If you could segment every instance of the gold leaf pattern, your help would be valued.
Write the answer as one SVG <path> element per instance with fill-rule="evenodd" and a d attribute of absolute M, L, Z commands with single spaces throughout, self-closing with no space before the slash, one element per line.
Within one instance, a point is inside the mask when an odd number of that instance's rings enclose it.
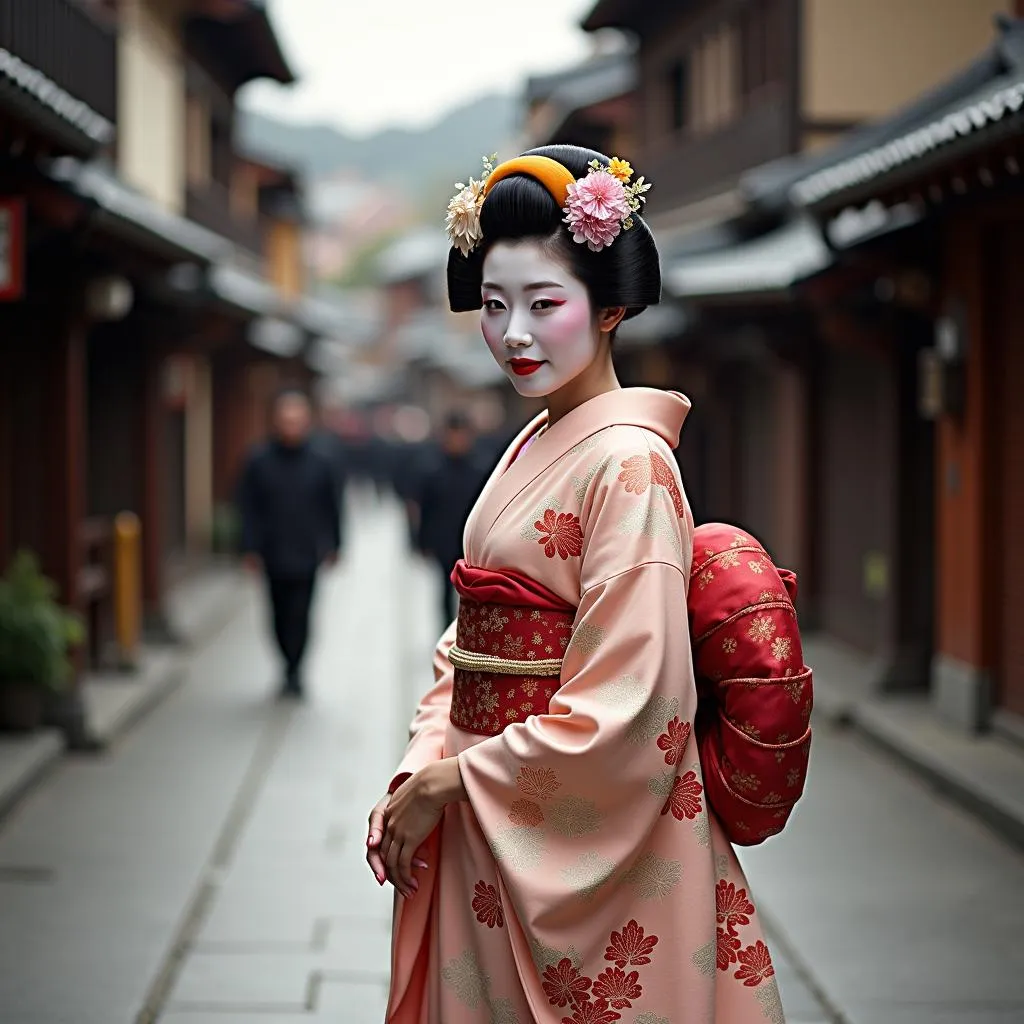
<path fill-rule="evenodd" d="M 592 622 L 584 621 L 578 624 L 574 630 L 570 639 L 569 648 L 584 655 L 593 655 L 599 648 L 606 637 L 606 630 Z"/>
<path fill-rule="evenodd" d="M 693 833 L 699 845 L 703 848 L 709 848 L 711 844 L 711 835 L 710 820 L 706 811 L 699 814 L 693 823 Z"/>
<path fill-rule="evenodd" d="M 726 854 L 720 854 L 716 856 L 716 881 L 720 881 L 727 878 L 730 872 L 729 859 Z"/>
<path fill-rule="evenodd" d="M 492 853 L 504 869 L 521 872 L 537 867 L 544 851 L 544 829 L 519 826 L 505 826 L 496 832 L 491 843 Z"/>
<path fill-rule="evenodd" d="M 771 978 L 755 992 L 755 997 L 761 1005 L 764 1017 L 772 1024 L 785 1024 L 785 1017 L 780 994 L 776 979 Z"/>
<path fill-rule="evenodd" d="M 664 727 L 665 723 L 680 714 L 680 700 L 676 697 L 655 696 L 651 699 L 636 716 L 631 724 L 627 734 L 628 741 L 637 745 L 643 745 L 652 741 L 658 736 Z"/>
<path fill-rule="evenodd" d="M 597 448 L 602 442 L 600 438 L 602 431 L 592 435 L 579 442 L 569 451 L 568 455 L 572 456 L 584 454 Z"/>
<path fill-rule="evenodd" d="M 732 637 L 726 637 L 722 643 L 722 648 L 723 652 L 730 655 L 736 652 L 738 645 L 738 643 L 736 639 Z"/>
<path fill-rule="evenodd" d="M 459 958 L 451 960 L 442 970 L 442 979 L 453 988 L 460 1001 L 473 1009 L 477 1009 L 482 1003 L 486 1002 L 490 979 L 483 971 L 474 951 L 467 949 Z"/>
<path fill-rule="evenodd" d="M 624 882 L 632 887 L 637 897 L 644 901 L 665 899 L 679 882 L 682 874 L 682 865 L 680 861 L 662 858 L 651 851 L 642 856 L 624 876 Z"/>
<path fill-rule="evenodd" d="M 628 674 L 616 679 L 607 681 L 597 686 L 594 691 L 594 698 L 607 706 L 623 711 L 624 715 L 633 718 L 643 709 L 648 699 L 648 689 L 638 675 Z"/>
<path fill-rule="evenodd" d="M 511 1000 L 507 999 L 494 1000 L 490 1004 L 490 1009 L 491 1017 L 490 1024 L 520 1024 L 520 1019 L 512 1004 Z"/>
<path fill-rule="evenodd" d="M 594 850 L 580 856 L 575 864 L 563 869 L 561 875 L 566 884 L 585 902 L 591 900 L 600 888 L 610 879 L 616 868 L 616 864 L 613 860 L 603 857 Z"/>
<path fill-rule="evenodd" d="M 543 973 L 546 968 L 556 966 L 563 959 L 568 959 L 577 970 L 582 970 L 583 962 L 582 956 L 572 945 L 564 952 L 553 947 L 546 946 L 538 940 L 531 938 L 530 943 L 532 957 L 539 973 Z"/>
<path fill-rule="evenodd" d="M 692 955 L 691 961 L 696 969 L 705 977 L 714 977 L 716 968 L 717 954 L 716 945 L 716 941 L 712 940 L 701 947 Z"/>
<path fill-rule="evenodd" d="M 739 553 L 733 550 L 727 550 L 722 553 L 717 564 L 724 569 L 730 569 L 740 566 L 740 558 Z"/>
<path fill-rule="evenodd" d="M 757 615 L 752 620 L 747 635 L 753 642 L 761 644 L 770 641 L 773 637 L 776 631 L 776 626 L 773 620 L 767 615 Z"/>
<path fill-rule="evenodd" d="M 617 528 L 621 534 L 632 535 L 639 534 L 655 539 L 662 539 L 668 541 L 677 557 L 682 558 L 681 528 L 670 503 L 667 490 L 659 489 L 651 492 L 652 497 L 648 503 L 635 505 L 620 521 Z"/>
<path fill-rule="evenodd" d="M 675 775 L 675 766 L 662 772 L 659 776 L 650 778 L 648 784 L 649 790 L 651 794 L 664 800 L 670 796 L 674 787 Z"/>
<path fill-rule="evenodd" d="M 635 1024 L 670 1024 L 669 1018 L 659 1017 L 651 1012 L 645 1012 L 636 1018 Z"/>
<path fill-rule="evenodd" d="M 586 498 L 587 491 L 591 483 L 600 471 L 608 466 L 606 462 L 593 465 L 582 477 L 573 476 L 571 480 L 571 484 L 577 504 L 582 506 Z"/>
<path fill-rule="evenodd" d="M 550 806 L 546 816 L 547 823 L 554 832 L 570 838 L 577 838 L 596 831 L 600 828 L 602 816 L 593 802 L 577 796 L 570 795 L 562 798 Z"/>
<path fill-rule="evenodd" d="M 791 651 L 792 639 L 789 637 L 777 636 L 772 642 L 771 649 L 773 657 L 780 662 L 784 662 L 789 660 L 791 656 Z"/>

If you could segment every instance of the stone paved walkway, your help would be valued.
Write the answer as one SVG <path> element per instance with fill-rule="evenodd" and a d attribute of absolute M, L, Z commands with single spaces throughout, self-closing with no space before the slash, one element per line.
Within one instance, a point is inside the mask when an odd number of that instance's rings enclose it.
<path fill-rule="evenodd" d="M 311 700 L 299 708 L 273 702 L 275 666 L 263 632 L 263 597 L 254 588 L 245 607 L 196 658 L 182 688 L 101 758 L 69 760 L 6 821 L 0 831 L 0 1022 L 22 1024 L 380 1024 L 386 994 L 391 896 L 375 885 L 362 860 L 365 817 L 397 759 L 417 694 L 428 684 L 430 650 L 438 625 L 434 577 L 406 556 L 398 511 L 367 498 L 354 510 L 352 543 L 345 564 L 325 579 L 317 607 L 315 652 L 310 665 Z M 1019 908 L 1024 905 L 1024 864 L 980 827 L 851 737 L 822 729 L 816 739 L 810 791 L 787 835 L 743 855 L 762 910 L 774 926 L 774 955 L 790 1024 L 954 1024 L 1004 1024 L 1024 1020 L 1024 972 L 1013 969 Z M 826 1011 L 814 987 L 837 1012 Z"/>

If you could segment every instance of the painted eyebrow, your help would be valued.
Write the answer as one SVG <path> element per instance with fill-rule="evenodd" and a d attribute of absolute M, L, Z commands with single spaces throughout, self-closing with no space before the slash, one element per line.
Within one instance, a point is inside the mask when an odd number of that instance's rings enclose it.
<path fill-rule="evenodd" d="M 555 288 L 564 289 L 564 286 L 556 282 L 548 281 L 542 281 L 529 284 L 524 287 L 523 291 L 529 291 L 544 290 L 550 288 Z M 502 290 L 500 286 L 492 282 L 486 281 L 482 283 L 482 288 L 488 288 L 496 290 Z"/>

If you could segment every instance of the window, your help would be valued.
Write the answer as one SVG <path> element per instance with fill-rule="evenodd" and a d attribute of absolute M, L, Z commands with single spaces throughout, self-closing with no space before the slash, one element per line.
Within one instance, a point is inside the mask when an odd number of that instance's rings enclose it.
<path fill-rule="evenodd" d="M 690 68 L 689 59 L 681 58 L 671 64 L 667 76 L 667 88 L 669 99 L 670 126 L 673 131 L 680 131 L 687 127 L 689 122 L 690 106 Z"/>
<path fill-rule="evenodd" d="M 188 96 L 186 111 L 187 120 L 186 127 L 186 154 L 188 183 L 193 186 L 204 187 L 209 184 L 211 176 L 211 125 L 208 105 L 199 96 Z"/>
<path fill-rule="evenodd" d="M 742 14 L 739 27 L 740 37 L 739 45 L 742 69 L 740 86 L 745 105 L 749 106 L 762 90 L 780 81 L 784 76 L 785 11 L 780 0 L 757 0 Z"/>

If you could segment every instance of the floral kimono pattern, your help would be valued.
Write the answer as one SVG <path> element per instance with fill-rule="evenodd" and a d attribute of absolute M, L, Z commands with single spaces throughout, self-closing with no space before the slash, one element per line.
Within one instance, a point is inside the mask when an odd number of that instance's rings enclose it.
<path fill-rule="evenodd" d="M 692 558 L 693 523 L 672 454 L 690 403 L 679 394 L 639 388 L 606 393 L 575 409 L 540 435 L 543 414 L 526 428 L 497 467 L 466 523 L 466 562 L 471 566 L 522 573 L 576 609 L 564 647 L 538 630 L 537 656 L 562 658 L 546 709 L 530 709 L 536 694 L 514 692 L 530 680 L 515 676 L 503 698 L 513 712 L 521 696 L 529 715 L 498 728 L 471 730 L 479 702 L 453 701 L 455 623 L 442 637 L 435 658 L 435 683 L 416 713 L 396 781 L 437 758 L 457 755 L 469 801 L 449 805 L 427 845 L 430 870 L 419 873 L 420 891 L 409 901 L 396 895 L 389 1022 L 419 1024 L 781 1024 L 784 1019 L 771 961 L 751 893 L 730 844 L 708 806 L 693 726 L 697 705 L 686 604 Z"/>

